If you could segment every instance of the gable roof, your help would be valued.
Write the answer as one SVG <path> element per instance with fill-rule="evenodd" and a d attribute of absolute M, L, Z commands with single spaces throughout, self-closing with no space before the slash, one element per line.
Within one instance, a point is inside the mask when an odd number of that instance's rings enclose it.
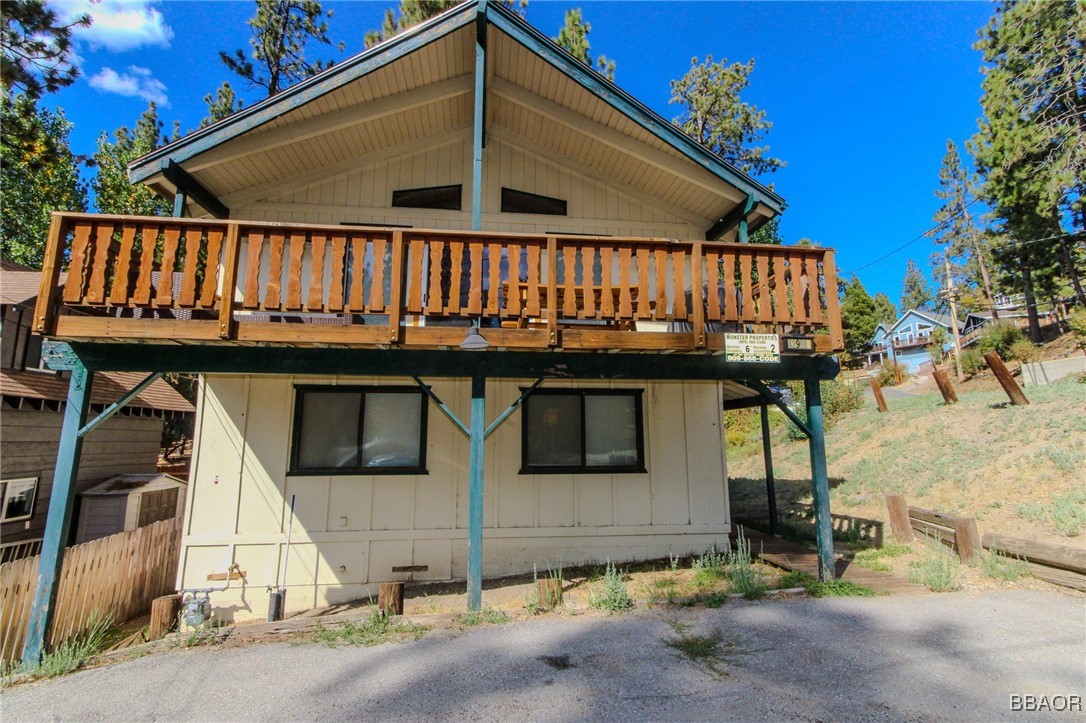
<path fill-rule="evenodd" d="M 916 316 L 921 317 L 947 329 L 951 328 L 951 317 L 946 314 L 935 312 L 929 312 L 913 309 L 909 309 L 904 312 L 889 330 L 891 333 L 895 329 L 909 316 Z"/>
<path fill-rule="evenodd" d="M 451 122 L 429 133 L 447 133 L 470 124 L 475 25 L 494 28 L 501 44 L 510 41 L 527 50 L 533 63 L 539 61 L 591 96 L 591 101 L 609 109 L 605 123 L 595 118 L 600 130 L 654 146 L 644 167 L 659 173 L 661 164 L 651 161 L 670 157 L 692 175 L 707 174 L 693 185 L 712 188 L 721 196 L 713 207 L 706 203 L 699 216 L 715 220 L 750 199 L 754 201 L 752 228 L 781 212 L 784 199 L 688 137 L 685 133 L 576 59 L 517 15 L 493 0 L 471 0 L 369 49 L 240 112 L 160 148 L 129 164 L 129 180 L 153 185 L 164 193 L 173 193 L 178 183 L 171 179 L 171 163 L 197 176 L 197 180 L 221 197 L 239 193 L 246 183 L 259 183 L 251 168 L 229 168 L 235 178 L 225 179 L 223 171 L 209 168 L 208 157 L 251 163 L 253 156 L 243 157 L 244 149 L 291 146 L 291 155 L 299 165 L 288 172 L 294 177 L 305 170 L 318 171 L 343 158 L 341 145 L 360 135 L 383 137 L 402 130 L 403 123 L 371 128 L 359 115 L 393 114 L 392 103 L 408 94 L 417 106 L 443 104 Z M 487 104 L 498 95 L 491 82 L 515 91 L 531 92 L 498 76 L 512 71 L 488 60 L 493 77 L 487 79 Z M 308 137 L 295 141 L 291 128 L 305 122 Z M 376 142 L 368 137 L 355 151 L 373 153 Z M 278 156 L 257 159 L 273 166 L 286 155 L 282 150 Z M 396 63 L 395 84 L 384 78 Z M 358 89 L 357 83 L 364 80 L 380 87 Z"/>

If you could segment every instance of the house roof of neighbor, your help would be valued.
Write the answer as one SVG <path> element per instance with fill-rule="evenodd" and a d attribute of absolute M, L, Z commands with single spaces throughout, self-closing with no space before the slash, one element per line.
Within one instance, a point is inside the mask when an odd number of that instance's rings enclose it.
<path fill-rule="evenodd" d="M 7 265 L 13 262 L 5 262 L 5 267 L 0 270 L 0 304 L 11 305 L 19 305 L 35 299 L 39 295 L 42 272 L 23 268 L 15 269 L 8 269 Z M 59 285 L 63 285 L 66 275 L 61 274 Z"/>
<path fill-rule="evenodd" d="M 69 383 L 67 378 L 55 374 L 40 371 L 0 369 L 0 396 L 46 400 L 60 402 L 66 400 Z M 163 379 L 157 379 L 134 398 L 126 407 L 187 413 L 194 412 L 196 408 Z M 92 389 L 92 405 L 110 405 L 142 381 L 146 375 L 139 372 L 100 372 L 95 374 Z"/>
<path fill-rule="evenodd" d="M 178 487 L 182 488 L 188 486 L 185 481 L 171 475 L 162 473 L 152 474 L 124 474 L 108 479 L 81 493 L 85 496 L 124 496 L 142 488 L 153 484 L 159 488 Z"/>

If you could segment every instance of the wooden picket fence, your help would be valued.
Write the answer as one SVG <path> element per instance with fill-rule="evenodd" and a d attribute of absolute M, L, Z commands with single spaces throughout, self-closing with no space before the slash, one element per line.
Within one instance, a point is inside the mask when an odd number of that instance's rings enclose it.
<path fill-rule="evenodd" d="M 174 592 L 183 520 L 179 517 L 67 548 L 65 552 L 55 613 L 49 643 L 51 649 L 85 632 L 94 621 L 109 616 L 116 622 L 122 622 L 149 610 L 154 598 Z M 0 662 L 17 661 L 21 654 L 37 580 L 40 556 L 35 556 L 0 565 Z"/>

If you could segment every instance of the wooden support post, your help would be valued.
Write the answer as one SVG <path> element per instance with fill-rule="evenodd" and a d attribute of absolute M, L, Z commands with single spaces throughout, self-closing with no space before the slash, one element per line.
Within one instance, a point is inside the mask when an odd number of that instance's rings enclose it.
<path fill-rule="evenodd" d="M 881 386 L 879 383 L 877 378 L 873 377 L 871 379 L 871 387 L 879 413 L 886 413 L 888 410 Z"/>
<path fill-rule="evenodd" d="M 775 490 L 775 480 L 773 468 L 768 410 L 768 404 L 761 404 L 761 424 L 765 469 L 768 504 L 769 522 L 771 535 L 779 535 L 779 521 Z"/>
<path fill-rule="evenodd" d="M 405 262 L 406 256 L 406 247 L 401 230 L 395 230 L 392 234 L 391 290 L 390 295 L 389 322 L 389 343 L 396 344 L 400 342 L 403 311 L 406 304 L 404 295 L 407 266 Z M 420 279 L 414 282 L 419 283 Z"/>
<path fill-rule="evenodd" d="M 984 359 L 996 377 L 1007 394 L 1012 404 L 1020 406 L 1028 405 L 1029 401 L 1022 390 L 1014 380 L 1000 356 L 995 350 L 984 355 Z"/>
<path fill-rule="evenodd" d="M 550 346 L 558 345 L 558 333 L 557 328 L 558 316 L 557 293 L 557 283 L 558 255 L 557 240 L 556 236 L 548 236 L 547 241 L 547 326 Z"/>
<path fill-rule="evenodd" d="M 159 640 L 176 627 L 181 607 L 181 594 L 173 594 L 155 598 L 152 602 L 148 636 L 150 640 Z"/>
<path fill-rule="evenodd" d="M 387 616 L 403 614 L 404 589 L 404 582 L 390 582 L 388 583 L 380 583 L 378 590 L 378 609 L 382 614 Z"/>
<path fill-rule="evenodd" d="M 695 348 L 704 348 L 706 343 L 705 330 L 706 299 L 703 295 L 703 281 L 702 266 L 704 262 L 703 247 L 700 242 L 694 242 L 690 257 L 691 267 L 692 303 L 692 316 Z M 711 269 L 710 273 L 716 273 L 716 269 Z"/>
<path fill-rule="evenodd" d="M 819 379 L 810 378 L 805 381 L 805 399 L 807 414 L 807 423 L 810 430 L 809 444 L 812 473 L 812 492 L 815 511 L 816 538 L 818 551 L 819 569 L 819 579 L 823 581 L 835 580 L 835 565 L 832 522 L 829 498 L 829 486 L 824 434 L 824 422 Z"/>
<path fill-rule="evenodd" d="M 561 606 L 563 601 L 563 595 L 562 580 L 549 577 L 537 579 L 537 595 L 539 608 L 542 610 L 549 610 L 557 608 Z"/>
<path fill-rule="evenodd" d="M 946 405 L 954 404 L 958 402 L 958 398 L 947 373 L 944 369 L 935 368 L 933 372 L 933 376 L 942 395 Z"/>
<path fill-rule="evenodd" d="M 33 666 L 39 663 L 44 652 L 54 614 L 65 548 L 69 534 L 83 439 L 77 432 L 85 425 L 91 397 L 93 374 L 85 368 L 81 360 L 77 359 L 72 370 L 61 432 L 45 530 L 41 548 L 38 576 L 25 639 L 22 660 L 25 665 Z"/>
<path fill-rule="evenodd" d="M 910 543 L 914 541 L 914 536 L 905 499 L 902 495 L 885 495 L 888 514 L 888 519 L 892 532 L 896 538 L 905 543 Z"/>
<path fill-rule="evenodd" d="M 972 563 L 979 561 L 982 550 L 982 545 L 975 517 L 959 517 L 954 520 L 953 526 L 957 551 L 960 559 L 964 562 Z"/>
<path fill-rule="evenodd" d="M 64 261 L 65 244 L 62 237 L 63 221 L 59 212 L 54 212 L 51 216 L 47 246 L 42 268 L 41 281 L 32 328 L 41 335 L 53 332 L 56 311 L 55 302 L 61 269 Z"/>
<path fill-rule="evenodd" d="M 472 389 L 470 435 L 469 510 L 467 590 L 468 600 L 468 609 L 472 611 L 481 610 L 482 563 L 484 454 L 484 445 L 486 429 L 485 418 L 485 391 L 486 377 L 480 372 L 476 372 L 472 379 Z"/>

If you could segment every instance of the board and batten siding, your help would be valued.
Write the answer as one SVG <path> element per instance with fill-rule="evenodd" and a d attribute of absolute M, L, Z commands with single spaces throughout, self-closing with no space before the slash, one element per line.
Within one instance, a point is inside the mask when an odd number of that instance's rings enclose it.
<path fill-rule="evenodd" d="M 201 379 L 193 469 L 188 487 L 178 589 L 208 587 L 208 576 L 236 563 L 245 574 L 244 582 L 211 597 L 219 615 L 241 618 L 267 615 L 267 586 L 279 583 L 285 562 L 288 609 L 295 610 L 366 597 L 383 581 L 464 579 L 466 568 L 468 511 L 469 443 L 431 402 L 428 410 L 426 475 L 287 476 L 296 384 L 405 385 L 411 380 L 365 377 L 311 377 L 211 375 Z M 725 545 L 730 531 L 719 385 L 709 382 L 593 382 L 584 387 L 643 389 L 644 438 L 647 474 L 521 475 L 521 413 L 515 412 L 486 442 L 483 564 L 486 577 L 529 571 L 533 565 L 576 564 L 593 559 L 623 561 L 702 551 L 712 545 Z M 426 380 L 455 413 L 465 420 L 470 413 L 470 381 Z M 494 419 L 532 380 L 491 380 L 487 385 L 487 419 Z M 289 563 L 284 558 L 290 495 L 297 496 Z M 427 565 L 425 572 L 396 573 L 392 567 Z M 546 388 L 574 387 L 556 380 Z"/>
<path fill-rule="evenodd" d="M 37 477 L 39 481 L 31 519 L 3 523 L 0 534 L 4 543 L 41 538 L 44 532 L 56 462 L 63 416 L 62 412 L 25 410 L 5 410 L 0 417 L 0 445 L 4 451 L 0 458 L 0 474 L 4 480 Z M 80 492 L 108 478 L 121 474 L 156 473 L 163 425 L 161 418 L 115 415 L 86 436 L 81 455 L 76 492 Z"/>
<path fill-rule="evenodd" d="M 471 141 L 464 132 L 439 145 L 283 189 L 265 199 L 246 203 L 231 212 L 235 217 L 259 221 L 334 224 L 346 223 L 407 225 L 419 228 L 471 229 Z M 702 238 L 710 220 L 684 219 L 647 199 L 639 198 L 607 185 L 602 177 L 591 178 L 511 140 L 499 137 L 486 145 L 484 165 L 483 230 L 497 232 L 598 234 L 602 235 L 673 238 L 689 240 Z M 462 207 L 460 211 L 390 207 L 393 190 L 462 184 Z M 500 213 L 501 187 L 567 200 L 568 216 Z"/>

